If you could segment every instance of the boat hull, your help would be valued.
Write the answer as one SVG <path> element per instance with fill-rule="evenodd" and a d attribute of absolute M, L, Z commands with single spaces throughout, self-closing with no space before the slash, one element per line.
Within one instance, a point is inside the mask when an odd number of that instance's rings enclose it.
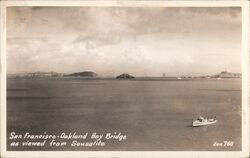
<path fill-rule="evenodd" d="M 192 126 L 194 127 L 203 126 L 209 125 L 217 123 L 217 120 L 213 120 L 215 121 L 207 122 L 193 122 Z"/>

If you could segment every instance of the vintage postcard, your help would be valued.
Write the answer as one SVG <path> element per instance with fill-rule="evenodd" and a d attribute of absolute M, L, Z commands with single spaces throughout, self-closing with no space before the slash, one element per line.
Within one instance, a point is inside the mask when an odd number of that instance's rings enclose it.
<path fill-rule="evenodd" d="M 12 157 L 249 157 L 249 1 L 243 1 L 1 1 L 1 8 L 1 157 L 7 158 Z"/>

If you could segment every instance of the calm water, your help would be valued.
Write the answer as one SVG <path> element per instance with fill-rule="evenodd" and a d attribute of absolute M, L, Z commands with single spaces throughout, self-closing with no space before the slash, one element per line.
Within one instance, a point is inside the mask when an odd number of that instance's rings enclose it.
<path fill-rule="evenodd" d="M 178 150 L 241 150 L 241 80 L 235 80 L 165 81 L 137 81 L 115 80 L 91 80 L 69 79 L 8 79 L 7 92 L 7 138 L 10 132 L 14 131 L 22 134 L 26 132 L 37 134 L 47 133 L 58 134 L 62 132 L 76 132 L 80 133 L 89 132 L 96 132 L 102 134 L 109 132 L 120 132 L 127 135 L 127 140 L 121 142 L 117 141 L 109 142 L 103 147 L 73 147 L 67 146 L 59 148 L 46 146 L 29 148 L 25 147 L 8 147 L 8 150 L 126 150 L 167 150 L 165 151 Z M 191 127 L 191 120 L 198 117 L 199 115 L 216 116 L 219 122 L 213 125 L 195 128 Z M 214 142 L 222 142 L 225 141 L 234 141 L 233 147 L 213 147 Z M 10 142 L 8 139 L 8 146 Z"/>

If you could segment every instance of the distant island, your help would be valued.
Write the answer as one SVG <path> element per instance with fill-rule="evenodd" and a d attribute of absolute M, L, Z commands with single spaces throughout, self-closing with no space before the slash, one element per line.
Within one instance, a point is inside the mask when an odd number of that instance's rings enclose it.
<path fill-rule="evenodd" d="M 109 79 L 135 79 L 139 80 L 143 78 L 144 79 L 163 80 L 171 78 L 172 79 L 182 80 L 187 79 L 235 79 L 240 78 L 242 77 L 241 73 L 235 73 L 224 71 L 220 72 L 220 73 L 213 75 L 212 75 L 192 76 L 188 75 L 170 76 L 168 77 L 164 76 L 160 77 L 154 77 L 150 76 L 146 77 L 135 77 L 128 73 L 124 73 L 119 75 L 115 77 L 109 77 Z M 94 78 L 99 79 L 97 78 L 103 79 L 101 78 L 105 79 L 105 77 L 102 77 L 100 76 L 96 73 L 92 71 L 88 71 L 76 72 L 67 74 L 63 73 L 58 73 L 53 71 L 49 72 L 43 72 L 37 71 L 39 72 L 26 73 L 8 74 L 7 77 L 12 78 L 54 78 L 52 77 L 61 78 L 70 78 L 74 77 L 81 78 Z"/>
<path fill-rule="evenodd" d="M 66 75 L 63 76 L 66 76 L 79 77 L 97 77 L 98 76 L 95 72 L 89 71 L 85 71 L 83 72 L 79 72 Z"/>
<path fill-rule="evenodd" d="M 125 74 L 122 74 L 116 77 L 116 79 L 134 79 L 135 77 L 127 73 L 123 73 Z"/>

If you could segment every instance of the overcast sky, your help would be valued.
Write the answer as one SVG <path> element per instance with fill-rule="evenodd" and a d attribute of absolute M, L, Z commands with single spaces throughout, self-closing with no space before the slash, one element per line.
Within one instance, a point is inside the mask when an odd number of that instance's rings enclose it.
<path fill-rule="evenodd" d="M 225 70 L 233 72 L 241 72 L 241 12 L 240 8 L 159 8 L 141 8 L 135 7 L 131 8 L 117 7 L 108 8 L 86 7 L 12 7 L 7 9 L 7 69 L 8 73 L 12 73 L 42 71 L 53 71 L 67 73 L 85 71 L 93 71 L 101 75 L 117 75 L 125 72 L 140 76 L 150 75 L 155 76 L 165 74 L 192 74 L 196 73 L 213 74 Z"/>

